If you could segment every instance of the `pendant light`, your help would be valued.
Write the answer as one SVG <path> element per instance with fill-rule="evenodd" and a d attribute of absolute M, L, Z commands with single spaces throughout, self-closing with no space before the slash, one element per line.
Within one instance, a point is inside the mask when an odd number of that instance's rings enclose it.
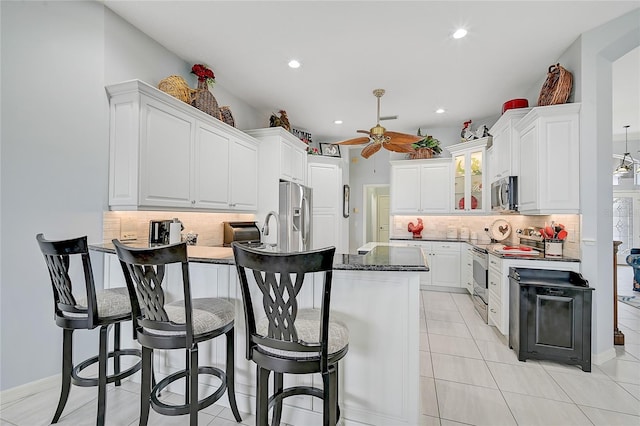
<path fill-rule="evenodd" d="M 628 173 L 633 171 L 635 161 L 631 155 L 628 151 L 628 131 L 629 125 L 624 125 L 625 131 L 625 152 L 623 157 L 620 163 L 614 171 L 614 174 L 619 175 Z"/>

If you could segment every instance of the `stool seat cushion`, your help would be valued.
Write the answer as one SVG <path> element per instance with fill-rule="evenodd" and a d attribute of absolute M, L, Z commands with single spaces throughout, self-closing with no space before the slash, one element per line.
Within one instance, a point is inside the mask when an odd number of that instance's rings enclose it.
<path fill-rule="evenodd" d="M 110 317 L 119 317 L 131 314 L 131 306 L 128 291 L 126 287 L 117 288 L 102 290 L 96 292 L 96 296 L 98 317 L 102 319 Z M 87 300 L 86 295 L 77 299 L 76 303 L 79 308 L 87 309 Z M 71 314 L 66 315 L 73 316 Z"/>
<path fill-rule="evenodd" d="M 300 309 L 295 320 L 295 325 L 298 335 L 298 340 L 313 344 L 317 344 L 320 340 L 321 309 Z M 346 325 L 339 321 L 331 319 L 330 313 L 328 340 L 328 354 L 330 355 L 338 352 L 346 347 L 349 342 L 349 331 Z M 278 355 L 293 358 L 308 358 L 317 357 L 319 353 L 313 352 L 297 352 L 275 349 L 260 345 L 261 350 Z M 267 336 L 268 328 L 268 318 L 264 317 L 256 323 L 256 329 L 257 333 L 263 336 Z"/>
<path fill-rule="evenodd" d="M 226 326 L 234 321 L 235 313 L 235 306 L 230 302 L 221 298 L 197 298 L 192 300 L 193 316 L 192 314 L 194 336 L 196 336 L 216 330 Z M 165 309 L 170 320 L 175 323 L 182 324 L 186 323 L 186 319 L 184 305 L 184 299 L 166 304 Z M 154 333 L 159 333 L 155 330 Z"/>

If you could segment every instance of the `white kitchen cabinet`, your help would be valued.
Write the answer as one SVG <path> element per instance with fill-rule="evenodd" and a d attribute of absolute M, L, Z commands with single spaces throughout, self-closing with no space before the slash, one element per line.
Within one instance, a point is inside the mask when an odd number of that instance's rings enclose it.
<path fill-rule="evenodd" d="M 255 211 L 257 208 L 258 192 L 258 147 L 251 141 L 234 138 L 230 147 L 229 158 L 229 162 L 230 172 L 229 176 L 230 206 L 235 210 L 248 210 Z"/>
<path fill-rule="evenodd" d="M 391 161 L 391 175 L 390 179 L 391 209 L 392 214 L 411 214 L 444 213 L 450 212 L 450 195 L 451 191 L 450 176 L 451 159 L 435 159 L 400 161 Z"/>
<path fill-rule="evenodd" d="M 535 107 L 514 126 L 516 143 L 519 154 L 519 210 L 521 214 L 576 214 L 580 212 L 579 187 L 579 121 L 580 103 L 571 103 L 551 106 Z"/>
<path fill-rule="evenodd" d="M 133 80 L 106 87 L 110 104 L 109 138 L 110 142 L 109 177 L 109 206 L 113 210 L 160 209 L 238 210 L 253 211 L 257 209 L 258 183 L 256 171 L 257 157 L 257 141 L 244 133 L 139 80 Z"/>
<path fill-rule="evenodd" d="M 281 154 L 281 179 L 288 180 L 302 184 L 306 182 L 306 164 L 307 157 L 306 146 L 303 142 L 298 140 L 294 141 L 287 139 L 282 140 L 280 156 Z"/>
<path fill-rule="evenodd" d="M 470 295 L 473 295 L 473 263 L 472 246 L 466 242 L 461 245 L 460 262 L 461 282 L 461 286 L 467 290 Z"/>
<path fill-rule="evenodd" d="M 506 329 L 508 332 L 508 316 L 506 319 L 506 324 L 502 316 L 503 311 L 508 312 L 508 309 L 504 307 L 502 296 L 502 259 L 495 256 L 489 256 L 487 280 L 488 292 L 488 323 L 497 327 L 504 335 Z M 508 297 L 505 297 L 506 304 L 508 304 Z"/>
<path fill-rule="evenodd" d="M 515 142 L 513 126 L 525 116 L 532 108 L 519 108 L 505 111 L 489 131 L 492 136 L 492 146 L 487 150 L 488 162 L 488 180 L 489 184 L 501 178 L 508 176 L 517 176 L 519 173 L 519 155 L 517 151 L 517 145 Z"/>
<path fill-rule="evenodd" d="M 301 184 L 305 184 L 307 175 L 307 145 L 292 134 L 281 127 L 274 127 L 270 128 L 248 130 L 244 132 L 260 141 L 260 164 L 261 168 L 268 167 L 277 173 L 279 179 L 295 182 Z"/>
<path fill-rule="evenodd" d="M 311 156 L 308 160 L 308 186 L 313 189 L 312 210 L 312 249 L 335 246 L 338 253 L 348 253 L 348 247 L 343 247 L 342 241 L 343 215 L 343 193 L 342 162 L 341 158 L 317 156 Z"/>
<path fill-rule="evenodd" d="M 509 330 L 509 280 L 508 275 L 510 267 L 515 267 L 537 269 L 544 269 L 580 272 L 580 262 L 575 262 L 555 261 L 523 259 L 511 259 L 503 258 L 490 254 L 489 257 L 488 278 L 489 296 L 488 309 L 489 325 L 495 326 L 503 335 L 508 336 Z"/>
<path fill-rule="evenodd" d="M 461 270 L 460 265 L 461 251 L 461 242 L 449 242 L 397 240 L 390 239 L 393 242 L 403 242 L 411 246 L 415 246 L 421 248 L 429 266 L 429 272 L 424 272 L 420 273 L 420 283 L 421 289 L 427 289 L 434 286 L 452 288 L 461 288 Z"/>
<path fill-rule="evenodd" d="M 454 212 L 475 213 L 484 213 L 489 211 L 490 205 L 488 194 L 489 194 L 486 170 L 486 148 L 490 137 L 483 138 L 446 147 L 451 152 L 453 160 L 453 172 L 449 179 L 453 181 L 453 196 L 450 200 Z"/>
<path fill-rule="evenodd" d="M 247 130 L 246 133 L 259 141 L 258 150 L 258 159 L 256 172 L 259 177 L 258 186 L 258 206 L 256 219 L 261 222 L 270 211 L 279 212 L 279 184 L 280 180 L 290 181 L 302 184 L 306 184 L 307 164 L 306 144 L 281 127 L 270 128 Z M 275 244 L 277 232 L 272 232 L 270 236 L 264 237 L 266 242 Z"/>

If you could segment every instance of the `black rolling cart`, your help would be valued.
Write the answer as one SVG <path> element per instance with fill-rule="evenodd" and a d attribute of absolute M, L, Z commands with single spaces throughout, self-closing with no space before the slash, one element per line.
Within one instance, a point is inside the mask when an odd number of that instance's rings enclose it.
<path fill-rule="evenodd" d="M 567 271 L 545 270 L 511 267 L 509 273 L 509 301 L 510 305 L 509 326 L 509 345 L 516 353 L 520 361 L 531 359 L 548 360 L 566 364 L 580 365 L 585 372 L 591 372 L 591 309 L 593 288 L 588 286 L 588 282 L 579 273 Z"/>

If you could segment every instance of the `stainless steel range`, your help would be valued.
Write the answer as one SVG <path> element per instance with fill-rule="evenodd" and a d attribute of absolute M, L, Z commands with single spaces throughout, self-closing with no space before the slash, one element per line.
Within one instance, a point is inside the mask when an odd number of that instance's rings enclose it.
<path fill-rule="evenodd" d="M 473 300 L 475 308 L 483 319 L 485 323 L 488 323 L 488 255 L 487 250 L 476 246 L 475 245 L 471 251 L 472 255 L 473 281 Z"/>

